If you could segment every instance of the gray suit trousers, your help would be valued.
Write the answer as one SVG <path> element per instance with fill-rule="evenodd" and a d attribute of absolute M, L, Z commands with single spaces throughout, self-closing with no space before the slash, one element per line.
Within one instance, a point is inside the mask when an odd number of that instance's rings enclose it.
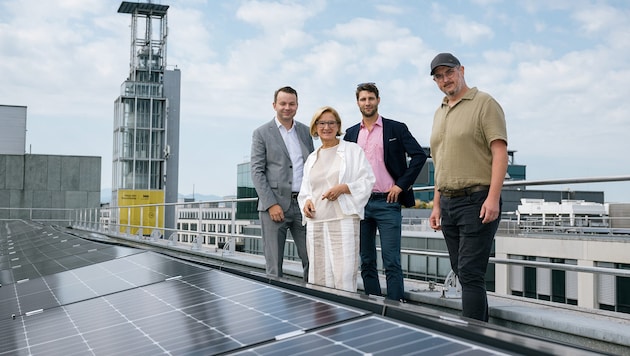
<path fill-rule="evenodd" d="M 302 223 L 302 217 L 298 203 L 296 199 L 292 199 L 289 209 L 285 213 L 285 219 L 281 222 L 274 222 L 270 217 L 268 211 L 263 211 L 259 212 L 262 230 L 263 245 L 266 263 L 266 274 L 281 277 L 283 276 L 283 262 L 287 232 L 290 231 L 303 267 L 303 279 L 307 282 L 309 265 L 306 247 L 306 228 Z"/>

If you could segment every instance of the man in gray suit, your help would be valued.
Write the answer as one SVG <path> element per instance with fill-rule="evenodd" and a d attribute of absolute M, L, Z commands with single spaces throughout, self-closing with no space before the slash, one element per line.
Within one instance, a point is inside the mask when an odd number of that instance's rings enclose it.
<path fill-rule="evenodd" d="M 298 105 L 297 92 L 289 86 L 278 89 L 274 94 L 273 108 L 277 112 L 274 119 L 256 129 L 253 133 L 251 151 L 251 170 L 253 182 L 258 196 L 258 208 L 261 224 L 263 245 L 266 264 L 266 274 L 274 276 L 283 277 L 282 267 L 287 230 L 290 230 L 303 266 L 303 280 L 307 280 L 309 266 L 306 245 L 306 228 L 302 224 L 302 218 L 297 199 L 302 180 L 304 163 L 308 156 L 314 149 L 309 127 L 294 120 Z"/>

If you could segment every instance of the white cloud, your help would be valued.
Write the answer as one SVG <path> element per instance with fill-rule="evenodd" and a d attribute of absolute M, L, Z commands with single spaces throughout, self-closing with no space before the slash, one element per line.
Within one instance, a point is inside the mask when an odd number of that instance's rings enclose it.
<path fill-rule="evenodd" d="M 399 15 L 404 13 L 405 9 L 401 7 L 393 5 L 385 4 L 378 4 L 376 5 L 375 6 L 375 10 L 380 13 L 395 15 Z"/>
<path fill-rule="evenodd" d="M 630 45 L 630 10 L 626 8 L 624 9 L 614 8 L 611 6 L 599 4 L 576 9 L 573 14 L 573 18 L 579 23 L 579 31 L 584 33 L 591 38 L 601 39 L 602 41 L 622 50 L 625 52 Z"/>
<path fill-rule="evenodd" d="M 582 8 L 576 10 L 573 16 L 575 19 L 581 23 L 581 30 L 585 31 L 589 34 L 595 34 L 600 33 L 603 31 L 608 32 L 609 29 L 617 26 L 621 23 L 627 22 L 628 18 L 627 13 L 621 12 L 621 14 L 618 10 L 608 6 L 597 4 L 599 5 L 590 6 Z"/>
<path fill-rule="evenodd" d="M 332 105 L 340 111 L 345 127 L 359 120 L 354 94 L 356 83 L 375 80 L 381 91 L 381 114 L 406 122 L 421 144 L 428 144 L 433 113 L 442 96 L 428 74 L 429 62 L 437 52 L 452 51 L 463 61 L 468 83 L 490 93 L 500 102 L 507 114 L 510 149 L 518 150 L 517 161 L 528 165 L 528 177 L 534 179 L 628 173 L 630 141 L 625 137 L 630 130 L 625 97 L 630 70 L 626 68 L 630 54 L 630 6 L 622 2 L 581 0 L 577 1 L 521 2 L 484 0 L 452 6 L 407 2 L 403 5 L 369 4 L 353 0 L 340 2 L 308 1 L 171 1 L 169 11 L 168 64 L 182 70 L 180 192 L 189 193 L 194 183 L 198 192 L 222 195 L 235 194 L 236 164 L 248 160 L 252 129 L 273 117 L 272 92 L 282 85 L 293 85 L 300 94 L 299 120 L 307 122 L 317 106 Z M 0 104 L 28 105 L 28 142 L 35 153 L 101 155 L 104 188 L 110 186 L 114 102 L 129 71 L 129 14 L 117 14 L 118 3 L 101 0 L 46 2 L 12 0 L 0 2 Z"/>
<path fill-rule="evenodd" d="M 489 26 L 474 20 L 469 19 L 466 15 L 458 14 L 458 11 L 448 6 L 433 4 L 431 12 L 431 16 L 436 23 L 440 24 L 444 36 L 448 38 L 455 39 L 460 44 L 464 44 L 470 46 L 474 45 L 483 40 L 492 38 L 494 34 L 492 30 Z"/>
<path fill-rule="evenodd" d="M 401 36 L 409 36 L 409 30 L 404 28 L 399 27 L 388 21 L 383 21 L 374 19 L 362 18 L 355 18 L 350 21 L 345 23 L 336 24 L 331 32 L 332 36 L 352 42 L 370 41 L 376 41 L 384 39 L 389 39 Z"/>
<path fill-rule="evenodd" d="M 283 2 L 247 1 L 237 10 L 236 17 L 246 22 L 260 26 L 268 33 L 277 33 L 302 27 L 305 21 L 316 14 L 320 6 L 316 3 L 312 6 L 300 4 L 296 2 Z"/>
<path fill-rule="evenodd" d="M 483 24 L 472 21 L 468 21 L 463 17 L 459 18 L 455 15 L 454 23 L 450 31 L 445 34 L 449 37 L 454 38 L 465 44 L 473 45 L 485 39 L 492 38 L 494 34 L 491 28 Z"/>

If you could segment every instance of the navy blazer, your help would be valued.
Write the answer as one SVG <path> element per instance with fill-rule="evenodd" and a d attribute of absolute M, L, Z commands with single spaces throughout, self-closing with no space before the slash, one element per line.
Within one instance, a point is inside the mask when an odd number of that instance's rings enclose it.
<path fill-rule="evenodd" d="M 399 202 L 406 207 L 413 207 L 415 204 L 415 199 L 412 187 L 423 166 L 426 161 L 427 157 L 423 149 L 409 131 L 408 127 L 404 123 L 388 119 L 383 117 L 383 134 L 384 162 L 389 173 L 394 180 L 396 185 L 403 190 L 399 196 Z M 344 140 L 357 143 L 361 122 L 346 130 Z M 407 156 L 411 158 L 408 164 L 407 160 Z"/>

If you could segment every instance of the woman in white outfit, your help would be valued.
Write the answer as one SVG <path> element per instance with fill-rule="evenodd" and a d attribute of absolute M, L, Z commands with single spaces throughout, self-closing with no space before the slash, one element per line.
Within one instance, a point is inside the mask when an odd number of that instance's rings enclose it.
<path fill-rule="evenodd" d="M 322 145 L 309 156 L 304 166 L 304 175 L 298 198 L 303 217 L 303 223 L 307 225 L 307 250 L 310 265 L 307 282 L 347 291 L 356 292 L 359 263 L 359 222 L 364 216 L 364 208 L 370 196 L 375 180 L 371 167 L 361 147 L 354 143 L 341 140 L 341 120 L 337 111 L 333 107 L 326 106 L 317 110 L 311 121 L 310 130 L 312 136 L 321 139 Z"/>

